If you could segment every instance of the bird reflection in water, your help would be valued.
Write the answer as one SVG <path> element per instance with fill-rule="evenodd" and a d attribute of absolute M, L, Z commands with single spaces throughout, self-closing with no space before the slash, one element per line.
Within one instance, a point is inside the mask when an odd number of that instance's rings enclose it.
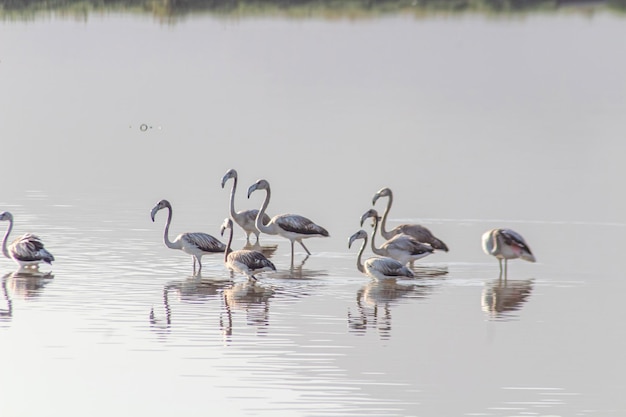
<path fill-rule="evenodd" d="M 416 265 L 411 268 L 416 278 L 421 279 L 441 277 L 448 274 L 448 267 L 445 265 L 441 266 L 423 265 Z"/>
<path fill-rule="evenodd" d="M 0 309 L 0 321 L 10 321 L 12 317 L 13 308 L 12 307 L 12 301 L 8 294 L 6 278 L 8 277 L 5 275 L 2 280 L 1 284 L 4 298 L 6 302 L 6 308 Z"/>
<path fill-rule="evenodd" d="M 501 277 L 487 284 L 482 292 L 481 301 L 483 311 L 488 314 L 491 319 L 504 319 L 514 317 L 514 312 L 520 310 L 527 301 L 533 290 L 533 279 L 523 280 L 509 280 Z"/>
<path fill-rule="evenodd" d="M 269 303 L 275 292 L 271 287 L 259 283 L 256 281 L 248 280 L 245 282 L 239 283 L 223 290 L 223 295 L 225 319 L 220 314 L 220 327 L 224 335 L 229 337 L 232 336 L 233 322 L 233 312 L 237 310 L 246 312 L 246 323 L 257 328 L 259 334 L 263 334 L 269 323 Z"/>
<path fill-rule="evenodd" d="M 3 278 L 3 282 L 6 282 L 9 293 L 12 293 L 13 298 L 18 297 L 24 299 L 30 299 L 38 297 L 45 286 L 53 280 L 54 276 L 51 272 L 40 272 L 36 270 L 26 272 L 25 270 L 20 269 L 20 270 L 7 274 Z"/>
<path fill-rule="evenodd" d="M 312 269 L 304 268 L 305 264 L 310 256 L 306 255 L 298 264 L 291 264 L 289 269 L 283 270 L 280 269 L 271 275 L 273 278 L 284 279 L 298 279 L 302 280 L 316 278 L 314 277 L 328 276 L 328 270 L 316 270 Z"/>
<path fill-rule="evenodd" d="M 231 280 L 203 278 L 194 276 L 183 280 L 172 281 L 166 284 L 163 288 L 162 300 L 165 313 L 165 319 L 157 318 L 153 308 L 151 308 L 149 319 L 152 327 L 157 329 L 168 330 L 172 322 L 172 311 L 170 303 L 170 294 L 174 293 L 178 301 L 188 303 L 203 303 L 213 299 L 219 299 L 221 295 L 221 290 L 231 284 Z"/>
<path fill-rule="evenodd" d="M 10 321 L 13 315 L 13 298 L 19 298 L 26 300 L 32 299 L 38 297 L 43 289 L 55 276 L 50 272 L 40 272 L 35 269 L 28 270 L 24 269 L 20 269 L 14 272 L 6 274 L 2 277 L 2 289 L 6 307 L 0 308 L 0 321 Z"/>
<path fill-rule="evenodd" d="M 248 242 L 244 245 L 242 249 L 249 250 L 254 250 L 262 252 L 267 258 L 269 258 L 274 255 L 277 249 L 278 245 L 274 244 L 275 245 L 261 245 L 257 243 L 256 244 L 252 244 Z"/>
<path fill-rule="evenodd" d="M 373 280 L 359 290 L 356 295 L 357 309 L 357 313 L 353 314 L 348 310 L 348 323 L 350 331 L 363 336 L 368 328 L 373 328 L 377 329 L 381 338 L 386 340 L 390 338 L 392 326 L 391 310 L 392 306 L 404 298 L 425 298 L 431 291 L 432 286 L 420 284 L 410 283 L 404 280 L 401 282 L 389 279 L 390 280 Z"/>

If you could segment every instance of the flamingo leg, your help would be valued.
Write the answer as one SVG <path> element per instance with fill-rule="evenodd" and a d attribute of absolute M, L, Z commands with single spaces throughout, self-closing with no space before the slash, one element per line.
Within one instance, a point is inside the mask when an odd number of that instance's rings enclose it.
<path fill-rule="evenodd" d="M 298 240 L 298 241 L 300 244 L 305 250 L 308 255 L 311 255 L 310 251 L 309 251 L 301 240 Z"/>
<path fill-rule="evenodd" d="M 201 259 L 198 257 L 194 257 L 194 275 L 196 275 L 195 265 L 196 259 L 198 263 L 198 268 L 197 275 L 200 275 L 202 268 Z"/>

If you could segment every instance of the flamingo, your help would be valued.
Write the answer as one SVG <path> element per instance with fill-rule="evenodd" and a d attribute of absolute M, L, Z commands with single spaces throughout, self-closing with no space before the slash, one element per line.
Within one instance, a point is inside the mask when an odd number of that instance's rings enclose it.
<path fill-rule="evenodd" d="M 379 280 L 394 279 L 401 277 L 413 278 L 414 274 L 410 269 L 400 262 L 394 259 L 387 257 L 374 257 L 367 259 L 363 264 L 361 261 L 363 253 L 367 244 L 368 235 L 364 230 L 360 230 L 349 238 L 349 249 L 356 239 L 362 239 L 364 240 L 358 253 L 357 260 L 357 269 L 361 272 L 373 278 Z"/>
<path fill-rule="evenodd" d="M 224 256 L 224 264 L 232 271 L 241 273 L 256 281 L 258 279 L 253 275 L 267 271 L 276 271 L 274 264 L 269 260 L 266 257 L 262 252 L 254 250 L 232 250 L 231 245 L 233 238 L 233 223 L 231 219 L 227 217 L 221 227 L 221 233 L 222 237 L 225 230 L 230 228 L 230 234 Z"/>
<path fill-rule="evenodd" d="M 401 234 L 395 235 L 378 248 L 376 246 L 374 240 L 377 232 L 379 219 L 380 219 L 376 210 L 370 209 L 362 215 L 360 222 L 361 226 L 368 217 L 372 218 L 374 222 L 372 234 L 371 247 L 373 252 L 378 255 L 390 257 L 399 261 L 403 264 L 410 262 L 412 267 L 414 261 L 420 259 L 433 253 L 434 249 L 430 245 L 420 242 L 413 237 L 405 234 Z"/>
<path fill-rule="evenodd" d="M 172 218 L 172 207 L 169 201 L 165 200 L 161 200 L 151 209 L 151 218 L 154 223 L 156 214 L 160 209 L 168 208 L 168 216 L 164 231 L 164 243 L 168 248 L 181 250 L 193 257 L 193 269 L 195 275 L 196 264 L 196 260 L 199 266 L 198 273 L 199 275 L 202 268 L 201 259 L 203 255 L 225 252 L 226 246 L 216 238 L 208 234 L 199 232 L 193 233 L 184 233 L 180 234 L 171 242 L 169 238 L 169 229 Z"/>
<path fill-rule="evenodd" d="M 386 223 L 389 212 L 393 202 L 393 195 L 391 189 L 387 188 L 383 188 L 374 195 L 372 202 L 373 206 L 380 197 L 389 197 L 387 205 L 382 217 L 381 226 L 381 234 L 386 239 L 391 239 L 394 235 L 403 233 L 404 234 L 412 236 L 421 242 L 430 244 L 435 250 L 441 250 L 448 252 L 449 250 L 446 244 L 442 241 L 434 236 L 428 228 L 418 224 L 402 224 L 394 228 L 390 231 L 386 231 Z"/>
<path fill-rule="evenodd" d="M 235 169 L 231 169 L 222 177 L 221 184 L 222 188 L 224 188 L 226 183 L 229 179 L 233 179 L 233 183 L 230 194 L 230 204 L 229 208 L 230 212 L 230 218 L 240 226 L 245 231 L 247 244 L 250 244 L 250 235 L 253 233 L 256 237 L 256 243 L 258 246 L 260 232 L 255 226 L 255 222 L 258 210 L 254 209 L 248 210 L 235 211 L 234 204 L 235 195 L 238 179 L 237 172 Z M 262 218 L 263 224 L 267 224 L 270 220 L 270 218 L 266 213 Z"/>
<path fill-rule="evenodd" d="M 9 221 L 9 225 L 4 237 L 2 244 L 2 251 L 5 257 L 12 259 L 19 265 L 20 269 L 31 268 L 36 270 L 41 262 L 50 264 L 55 260 L 53 255 L 45 249 L 43 243 L 38 236 L 28 233 L 21 236 L 16 239 L 7 247 L 7 243 L 8 237 L 13 227 L 13 215 L 9 212 L 2 212 L 0 215 L 0 221 Z"/>
<path fill-rule="evenodd" d="M 293 264 L 294 252 L 294 241 L 299 242 L 308 255 L 312 255 L 302 241 L 304 238 L 318 237 L 329 237 L 328 231 L 307 218 L 300 215 L 292 214 L 283 214 L 274 216 L 267 224 L 263 224 L 261 220 L 269 203 L 271 195 L 270 185 L 265 179 L 261 179 L 249 187 L 248 192 L 248 199 L 254 190 L 266 190 L 266 197 L 257 215 L 255 222 L 255 226 L 260 231 L 267 234 L 274 235 L 278 234 L 291 241 L 291 261 Z"/>
<path fill-rule="evenodd" d="M 513 230 L 509 229 L 496 228 L 485 232 L 482 236 L 482 247 L 484 252 L 497 258 L 499 262 L 501 277 L 503 272 L 506 277 L 508 260 L 519 258 L 531 262 L 535 262 L 536 260 L 529 247 L 522 236 Z M 504 258 L 504 268 L 503 270 L 502 261 Z"/>

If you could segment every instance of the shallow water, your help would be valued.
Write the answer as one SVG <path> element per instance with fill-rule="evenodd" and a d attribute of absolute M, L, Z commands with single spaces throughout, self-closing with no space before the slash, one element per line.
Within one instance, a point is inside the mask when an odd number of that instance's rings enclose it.
<path fill-rule="evenodd" d="M 0 258 L 3 295 L 0 299 L 0 416 L 204 415 L 211 412 L 233 415 L 372 416 L 614 416 L 626 413 L 621 295 L 626 286 L 619 261 L 626 203 L 622 195 L 626 56 L 626 26 L 621 15 L 564 13 L 515 19 L 473 16 L 425 19 L 391 18 L 356 20 L 216 19 L 206 15 L 168 26 L 134 16 L 94 16 L 83 22 L 54 18 L 0 24 L 0 129 L 4 160 L 0 207 L 15 216 L 14 234 L 37 232 L 57 261 L 41 267 L 41 276 L 20 277 L 12 261 Z M 312 257 L 298 248 L 291 268 L 288 242 L 277 237 L 261 236 L 278 270 L 254 283 L 226 271 L 219 255 L 204 257 L 202 277 L 193 277 L 191 257 L 163 246 L 164 212 L 152 222 L 148 212 L 159 199 L 169 198 L 174 208 L 171 234 L 197 230 L 216 235 L 227 212 L 229 190 L 220 189 L 220 178 L 231 167 L 240 171 L 236 208 L 259 208 L 263 192 L 244 198 L 248 186 L 262 176 L 273 184 L 269 213 L 302 213 L 330 230 L 331 238 L 307 240 Z M 348 237 L 355 232 L 376 191 L 386 185 L 395 191 L 390 223 L 417 222 L 426 225 L 452 249 L 417 262 L 415 279 L 378 284 L 356 271 L 356 248 L 348 249 Z M 526 237 L 539 262 L 511 261 L 507 282 L 499 281 L 497 261 L 481 253 L 480 236 L 486 229 L 511 226 Z M 235 247 L 244 246 L 243 232 L 235 228 Z"/>

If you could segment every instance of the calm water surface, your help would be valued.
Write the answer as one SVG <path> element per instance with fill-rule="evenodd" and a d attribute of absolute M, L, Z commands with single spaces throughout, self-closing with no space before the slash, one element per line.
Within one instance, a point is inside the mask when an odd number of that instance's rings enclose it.
<path fill-rule="evenodd" d="M 15 214 L 14 233 L 37 232 L 57 259 L 37 276 L 21 277 L 11 261 L 1 258 L 0 337 L 0 416 L 224 415 L 331 416 L 617 416 L 626 414 L 623 303 L 626 282 L 621 262 L 626 205 L 623 195 L 626 93 L 626 25 L 620 15 L 563 13 L 500 18 L 473 16 L 351 20 L 216 19 L 206 15 L 167 26 L 140 16 L 91 16 L 86 22 L 56 17 L 0 24 L 0 133 L 3 163 L 0 208 Z M 227 211 L 229 191 L 220 189 L 220 178 L 230 167 L 239 170 L 238 209 L 260 207 L 263 192 L 244 198 L 247 187 L 262 176 L 273 185 L 269 213 L 296 212 L 311 218 L 331 231 L 331 238 L 309 240 L 310 258 L 299 249 L 291 268 L 288 241 L 262 235 L 278 270 L 253 284 L 226 271 L 219 256 L 205 257 L 202 277 L 193 277 L 191 257 L 166 248 L 162 241 L 165 213 L 150 222 L 149 209 L 163 197 L 173 204 L 172 234 L 199 230 L 216 236 Z M 356 249 L 346 247 L 376 191 L 386 185 L 396 193 L 390 223 L 421 222 L 452 248 L 417 262 L 415 279 L 385 284 L 373 282 L 355 269 Z M 480 251 L 480 236 L 487 228 L 511 227 L 526 236 L 539 262 L 511 262 L 508 282 L 499 281 L 497 262 Z M 243 247 L 244 234 L 236 227 L 235 246 Z"/>

